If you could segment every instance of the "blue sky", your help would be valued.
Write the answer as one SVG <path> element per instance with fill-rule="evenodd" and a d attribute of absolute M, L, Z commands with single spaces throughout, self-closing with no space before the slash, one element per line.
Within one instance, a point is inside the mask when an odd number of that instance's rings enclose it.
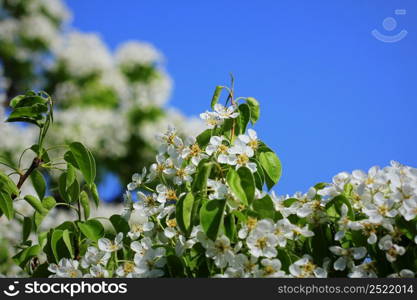
<path fill-rule="evenodd" d="M 305 190 L 317 182 L 328 181 L 338 172 L 387 165 L 392 159 L 417 167 L 417 140 L 415 135 L 417 119 L 417 2 L 413 0 L 314 1 L 308 0 L 262 1 L 165 1 L 91 0 L 87 1 L 66 0 L 74 15 L 74 27 L 83 31 L 99 33 L 110 48 L 114 49 L 120 43 L 130 39 L 150 41 L 166 55 L 166 67 L 176 85 L 169 105 L 177 107 L 188 115 L 195 115 L 207 109 L 215 85 L 228 83 L 230 71 L 236 77 L 236 94 L 240 96 L 253 96 L 261 102 L 261 119 L 255 128 L 262 139 L 277 152 L 283 162 L 283 178 L 275 189 L 279 194 Z M 370 32 L 375 29 L 386 35 L 394 36 L 406 29 L 408 33 L 405 38 L 395 43 L 385 43 L 374 38 Z M 395 9 L 406 9 L 406 15 L 395 15 Z"/>

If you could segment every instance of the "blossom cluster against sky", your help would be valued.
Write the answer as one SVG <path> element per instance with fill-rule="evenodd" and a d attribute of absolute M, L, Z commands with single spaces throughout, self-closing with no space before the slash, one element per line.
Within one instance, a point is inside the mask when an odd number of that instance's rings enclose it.
<path fill-rule="evenodd" d="M 122 1 L 110 0 L 105 2 L 97 0 L 84 1 L 66 0 L 74 15 L 74 26 L 84 31 L 99 32 L 110 48 L 128 39 L 142 39 L 154 43 L 166 57 L 168 71 L 174 80 L 174 92 L 170 103 L 191 116 L 207 110 L 214 85 L 227 84 L 229 71 L 236 76 L 236 96 L 255 96 L 261 103 L 261 119 L 256 128 L 258 135 L 280 155 L 284 167 L 282 180 L 275 189 L 281 194 L 304 190 L 316 182 L 329 181 L 332 175 L 344 170 L 366 169 L 375 164 L 383 166 L 393 159 L 412 166 L 417 166 L 417 141 L 413 134 L 417 124 L 417 93 L 415 81 L 417 77 L 417 4 L 414 0 L 321 1 L 209 1 L 151 2 L 127 0 Z M 386 35 L 396 35 L 402 30 L 409 32 L 404 39 L 395 43 L 383 43 L 370 34 L 375 29 Z M 391 16 L 397 23 L 390 27 L 384 26 L 383 21 Z M 406 9 L 406 14 L 396 15 L 394 9 Z"/>

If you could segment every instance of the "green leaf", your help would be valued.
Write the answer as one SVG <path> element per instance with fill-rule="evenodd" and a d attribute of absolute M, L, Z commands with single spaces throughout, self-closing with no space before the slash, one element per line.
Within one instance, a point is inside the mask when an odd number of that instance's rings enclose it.
<path fill-rule="evenodd" d="M 48 154 L 45 148 L 39 149 L 39 145 L 37 144 L 32 145 L 30 148 L 38 157 L 40 154 L 40 157 L 43 163 L 47 163 L 50 162 L 50 159 Z"/>
<path fill-rule="evenodd" d="M 62 236 L 64 242 L 67 248 L 68 249 L 72 259 L 73 257 L 74 259 L 74 253 L 73 248 L 71 242 L 70 232 L 67 229 L 63 231 Z"/>
<path fill-rule="evenodd" d="M 13 219 L 14 215 L 13 201 L 9 194 L 5 191 L 4 190 L 0 190 L 0 209 L 9 220 Z"/>
<path fill-rule="evenodd" d="M 78 166 L 86 181 L 89 185 L 93 184 L 95 179 L 96 173 L 96 168 L 95 161 L 90 151 L 82 144 L 78 142 L 72 142 L 69 146 L 75 160 Z"/>
<path fill-rule="evenodd" d="M 42 201 L 42 204 L 44 208 L 48 210 L 48 211 L 52 209 L 56 206 L 56 200 L 51 196 L 47 196 L 49 197 L 45 197 Z"/>
<path fill-rule="evenodd" d="M 216 86 L 211 102 L 211 106 L 213 110 L 215 108 L 213 107 L 217 104 L 220 97 L 221 93 L 224 88 L 224 86 Z"/>
<path fill-rule="evenodd" d="M 260 190 L 262 190 L 265 183 L 265 174 L 258 160 L 254 159 L 251 160 L 256 163 L 257 167 L 257 171 L 252 175 L 254 175 L 256 187 Z"/>
<path fill-rule="evenodd" d="M 259 216 L 259 218 L 264 219 L 262 218 L 267 218 L 275 220 L 275 208 L 272 200 L 270 196 L 266 194 L 266 196 L 260 199 L 257 199 L 252 202 L 253 209 Z"/>
<path fill-rule="evenodd" d="M 123 232 L 125 236 L 130 230 L 130 228 L 128 223 L 122 216 L 115 214 L 110 217 L 110 221 L 112 224 L 116 232 Z"/>
<path fill-rule="evenodd" d="M 42 104 L 46 105 L 48 101 L 44 98 L 40 96 L 36 95 L 36 93 L 30 93 L 23 95 L 19 95 L 13 98 L 10 102 L 10 107 L 13 108 L 23 107 L 28 106 L 32 106 L 38 104 Z"/>
<path fill-rule="evenodd" d="M 185 235 L 188 236 L 190 232 L 192 227 L 191 228 L 192 223 L 191 222 L 192 208 L 195 200 L 193 194 L 189 193 L 185 195 L 185 196 L 180 198 L 176 205 L 176 212 L 175 214 L 178 225 Z"/>
<path fill-rule="evenodd" d="M 259 161 L 262 167 L 265 172 L 266 177 L 270 180 L 270 182 L 266 182 L 269 190 L 270 189 L 278 182 L 282 174 L 282 168 L 281 163 L 279 159 L 274 152 L 271 152 L 267 151 L 269 152 L 264 152 L 260 153 L 259 157 Z"/>
<path fill-rule="evenodd" d="M 96 206 L 97 207 L 99 206 L 100 200 L 97 188 L 97 186 L 93 183 L 94 184 L 90 185 L 90 190 L 92 194 L 93 199 Z"/>
<path fill-rule="evenodd" d="M 41 249 L 39 245 L 36 245 L 26 248 L 18 253 L 13 257 L 13 261 L 23 269 L 30 260 L 33 257 L 38 255 L 41 251 Z"/>
<path fill-rule="evenodd" d="M 66 184 L 67 180 L 66 179 L 67 175 L 66 173 L 62 173 L 59 178 L 58 181 L 58 187 L 59 193 L 63 200 L 65 200 L 66 203 L 70 203 L 70 200 L 67 193 L 67 188 Z"/>
<path fill-rule="evenodd" d="M 226 205 L 226 200 L 213 200 L 209 201 L 206 201 L 201 208 L 200 213 L 200 222 L 205 233 L 210 239 L 215 240 L 219 232 L 220 227 L 222 226 L 224 210 Z"/>
<path fill-rule="evenodd" d="M 64 155 L 64 160 L 69 163 L 76 168 L 79 169 L 79 167 L 72 152 L 71 151 L 67 151 Z"/>
<path fill-rule="evenodd" d="M 239 115 L 237 119 L 238 123 L 237 122 L 237 126 L 238 124 L 236 132 L 238 134 L 244 134 L 246 131 L 247 126 L 250 121 L 251 117 L 250 116 L 251 114 L 249 105 L 248 105 L 244 103 L 242 104 L 240 104 L 238 108 L 239 112 Z"/>
<path fill-rule="evenodd" d="M 77 179 L 75 179 L 72 185 L 67 188 L 67 192 L 71 203 L 75 203 L 78 202 L 80 194 L 80 187 L 79 183 Z"/>
<path fill-rule="evenodd" d="M 224 227 L 225 235 L 233 242 L 235 242 L 237 239 L 237 233 L 235 220 L 235 216 L 232 214 L 226 214 L 228 215 L 224 216 Z"/>
<path fill-rule="evenodd" d="M 34 278 L 48 278 L 52 273 L 48 270 L 49 264 L 46 262 L 37 267 L 34 271 L 31 277 Z"/>
<path fill-rule="evenodd" d="M 355 215 L 352 207 L 350 202 L 346 197 L 342 195 L 338 195 L 326 203 L 326 210 L 330 213 L 331 213 L 331 209 L 334 208 L 338 215 L 341 216 L 341 208 L 344 203 L 348 208 L 348 212 L 347 214 L 350 220 L 354 221 L 355 219 Z"/>
<path fill-rule="evenodd" d="M 3 188 L 9 195 L 13 195 L 18 196 L 20 192 L 16 185 L 11 179 L 9 179 L 11 178 L 1 171 L 0 172 L 0 188 L 4 187 Z"/>
<path fill-rule="evenodd" d="M 197 174 L 192 186 L 192 190 L 194 193 L 198 193 L 205 194 L 206 192 L 207 185 L 207 181 L 210 175 L 213 164 L 213 163 L 209 162 L 201 161 L 197 169 Z"/>
<path fill-rule="evenodd" d="M 204 131 L 196 137 L 196 140 L 198 144 L 201 148 L 207 146 L 209 143 L 211 137 L 214 133 L 213 134 L 213 129 L 208 129 Z"/>
<path fill-rule="evenodd" d="M 25 242 L 28 238 L 31 232 L 32 228 L 32 219 L 28 217 L 24 217 L 22 229 L 22 241 Z"/>
<path fill-rule="evenodd" d="M 34 104 L 36 105 L 15 108 L 10 114 L 7 119 L 6 122 L 25 122 L 34 124 L 40 127 L 42 127 L 43 122 L 45 118 L 44 115 L 48 110 L 48 109 L 47 105 L 41 104 Z"/>
<path fill-rule="evenodd" d="M 39 228 L 43 220 L 49 211 L 54 208 L 56 204 L 56 200 L 51 196 L 47 196 L 49 197 L 45 197 L 41 202 L 44 209 L 42 214 L 37 211 L 35 211 L 33 219 L 34 221 L 35 229 Z"/>
<path fill-rule="evenodd" d="M 46 182 L 42 174 L 42 173 L 37 170 L 34 170 L 31 175 L 31 180 L 33 184 L 33 186 L 39 198 L 42 199 L 44 198 L 46 190 Z"/>
<path fill-rule="evenodd" d="M 66 187 L 68 187 L 72 185 L 76 179 L 76 173 L 75 169 L 71 163 L 67 163 L 66 181 Z"/>
<path fill-rule="evenodd" d="M 98 220 L 92 219 L 85 222 L 84 223 L 80 222 L 77 224 L 81 232 L 89 239 L 95 242 L 97 242 L 100 238 L 104 236 L 104 227 Z"/>
<path fill-rule="evenodd" d="M 62 238 L 64 230 L 53 230 L 51 240 L 51 247 L 55 260 L 55 261 L 59 262 L 60 259 L 63 258 L 62 255 L 59 254 L 58 249 L 59 251 L 58 243 Z"/>
<path fill-rule="evenodd" d="M 10 107 L 15 108 L 18 103 L 23 99 L 28 96 L 25 95 L 19 95 L 15 97 L 10 101 Z"/>
<path fill-rule="evenodd" d="M 33 216 L 34 223 L 35 227 L 35 230 L 39 229 L 40 226 L 45 216 L 36 211 L 35 212 Z"/>
<path fill-rule="evenodd" d="M 255 181 L 254 177 L 252 173 L 249 169 L 245 167 L 242 167 L 237 170 L 240 179 L 240 183 L 246 195 L 246 198 L 249 204 L 255 199 Z"/>
<path fill-rule="evenodd" d="M 37 198 L 31 195 L 26 195 L 24 198 L 37 212 L 44 216 L 48 213 L 48 210 L 43 206 L 41 201 Z"/>
<path fill-rule="evenodd" d="M 245 99 L 250 108 L 250 117 L 252 125 L 256 123 L 259 118 L 260 114 L 260 107 L 259 103 L 255 98 L 249 97 Z"/>
<path fill-rule="evenodd" d="M 197 170 L 197 174 L 194 180 L 192 187 L 192 191 L 195 198 L 192 209 L 191 218 L 191 222 L 193 225 L 199 223 L 198 219 L 199 215 L 198 213 L 202 198 L 206 198 L 207 192 L 207 182 L 211 172 L 213 164 L 207 162 L 201 161 L 199 165 Z"/>
<path fill-rule="evenodd" d="M 248 205 L 248 201 L 245 190 L 243 188 L 241 179 L 237 171 L 236 171 L 232 168 L 230 168 L 228 172 L 226 180 L 230 188 L 233 193 L 244 205 Z"/>
<path fill-rule="evenodd" d="M 90 214 L 90 203 L 88 195 L 85 191 L 82 191 L 80 194 L 80 203 L 83 208 L 84 214 L 84 218 L 87 220 L 89 218 Z"/>
<path fill-rule="evenodd" d="M 175 255 L 170 255 L 168 256 L 167 257 L 167 264 L 168 272 L 170 276 L 170 278 L 180 278 L 185 277 L 184 265 L 181 259 Z"/>

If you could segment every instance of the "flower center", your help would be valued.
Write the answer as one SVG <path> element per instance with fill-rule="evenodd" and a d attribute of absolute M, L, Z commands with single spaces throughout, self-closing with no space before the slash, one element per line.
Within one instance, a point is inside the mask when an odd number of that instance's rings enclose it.
<path fill-rule="evenodd" d="M 69 274 L 68 274 L 70 278 L 77 278 L 78 277 L 78 273 L 77 270 L 73 270 L 69 271 Z"/>
<path fill-rule="evenodd" d="M 109 247 L 111 251 L 117 251 L 118 249 L 118 245 L 114 243 L 111 243 L 110 247 Z"/>
<path fill-rule="evenodd" d="M 190 149 L 191 150 L 190 155 L 191 156 L 198 156 L 201 152 L 201 150 L 198 144 L 193 144 Z"/>
<path fill-rule="evenodd" d="M 175 218 L 173 219 L 171 219 L 166 222 L 169 227 L 175 227 L 177 226 L 177 222 Z"/>
<path fill-rule="evenodd" d="M 223 253 L 230 249 L 230 245 L 227 244 L 222 241 L 216 241 L 215 246 L 221 254 L 222 253 Z"/>
<path fill-rule="evenodd" d="M 249 146 L 254 150 L 255 150 L 259 147 L 259 143 L 258 140 L 254 139 L 255 140 L 250 140 L 248 144 L 248 146 Z"/>
<path fill-rule="evenodd" d="M 173 145 L 176 143 L 174 142 L 176 135 L 174 134 L 170 134 L 169 137 L 168 135 L 166 139 L 167 143 L 168 144 Z"/>
<path fill-rule="evenodd" d="M 248 163 L 249 159 L 247 155 L 245 154 L 239 154 L 237 158 L 237 164 L 240 165 L 246 165 L 244 164 Z"/>
<path fill-rule="evenodd" d="M 143 228 L 141 224 L 133 224 L 131 228 L 132 230 L 132 232 L 136 233 L 140 233 L 143 232 Z"/>
<path fill-rule="evenodd" d="M 157 172 L 161 173 L 162 172 L 166 169 L 164 165 L 165 164 L 157 164 L 156 171 L 157 169 Z"/>
<path fill-rule="evenodd" d="M 311 262 L 307 262 L 305 265 L 301 266 L 301 268 L 305 273 L 310 274 L 314 271 L 315 267 L 315 265 Z"/>
<path fill-rule="evenodd" d="M 264 269 L 266 275 L 270 275 L 274 273 L 275 273 L 275 269 L 271 266 L 266 266 Z"/>
<path fill-rule="evenodd" d="M 155 202 L 154 197 L 152 195 L 148 195 L 147 197 L 146 195 L 145 202 L 147 203 L 144 203 L 148 206 L 154 206 Z"/>
<path fill-rule="evenodd" d="M 227 153 L 229 147 L 223 144 L 221 144 L 220 146 L 219 144 L 218 151 L 218 152 L 223 153 Z"/>
<path fill-rule="evenodd" d="M 130 262 L 126 262 L 123 266 L 123 269 L 125 273 L 132 273 L 134 270 L 135 265 L 134 264 Z"/>
<path fill-rule="evenodd" d="M 248 229 L 251 230 L 255 228 L 253 227 L 255 227 L 257 223 L 257 219 L 250 217 L 248 217 L 247 224 Z"/>
<path fill-rule="evenodd" d="M 256 246 L 261 249 L 263 250 L 264 249 L 267 247 L 267 238 L 265 237 L 261 237 L 263 238 L 258 239 L 256 243 Z"/>
<path fill-rule="evenodd" d="M 386 215 L 389 210 L 387 206 L 385 205 L 380 206 L 378 208 L 378 212 L 382 215 Z"/>
<path fill-rule="evenodd" d="M 177 176 L 182 178 L 186 176 L 187 174 L 185 170 L 186 169 L 178 169 L 176 172 L 176 174 Z"/>
<path fill-rule="evenodd" d="M 171 189 L 167 191 L 166 196 L 168 200 L 177 200 L 176 192 L 173 190 Z"/>

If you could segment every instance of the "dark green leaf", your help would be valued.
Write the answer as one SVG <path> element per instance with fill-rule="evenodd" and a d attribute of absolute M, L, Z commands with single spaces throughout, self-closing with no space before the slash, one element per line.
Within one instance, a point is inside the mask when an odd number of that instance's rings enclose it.
<path fill-rule="evenodd" d="M 69 231 L 67 229 L 63 231 L 62 236 L 64 242 L 67 248 L 68 249 L 72 259 L 73 257 L 74 259 L 74 253 L 73 248 L 71 243 L 71 239 Z"/>
<path fill-rule="evenodd" d="M 178 225 L 185 235 L 188 236 L 189 232 L 190 232 L 192 223 L 191 222 L 192 209 L 194 202 L 194 197 L 192 193 L 188 193 L 183 197 L 180 198 L 176 205 L 176 212 L 175 214 Z"/>
<path fill-rule="evenodd" d="M 175 255 L 170 255 L 168 256 L 167 257 L 167 264 L 168 272 L 170 276 L 170 278 L 180 278 L 185 277 L 184 265 L 181 259 Z"/>
<path fill-rule="evenodd" d="M 254 200 L 255 196 L 255 181 L 254 177 L 252 173 L 249 169 L 245 167 L 242 167 L 237 170 L 240 179 L 240 183 L 246 195 L 246 198 L 249 204 Z"/>
<path fill-rule="evenodd" d="M 25 242 L 28 238 L 31 232 L 32 228 L 32 219 L 28 217 L 24 217 L 22 229 L 22 241 Z"/>
<path fill-rule="evenodd" d="M 239 112 L 239 115 L 237 119 L 238 123 L 237 121 L 238 126 L 237 127 L 236 134 L 244 134 L 246 131 L 247 126 L 251 119 L 250 117 L 251 111 L 250 113 L 250 108 L 248 104 L 242 103 L 244 104 L 240 104 L 238 108 Z"/>
<path fill-rule="evenodd" d="M 200 222 L 205 233 L 210 239 L 215 240 L 219 232 L 220 227 L 222 226 L 224 210 L 226 205 L 226 200 L 213 200 L 209 201 L 206 201 L 201 208 L 200 213 Z"/>
<path fill-rule="evenodd" d="M 22 268 L 24 268 L 31 258 L 38 255 L 41 251 L 41 249 L 39 245 L 36 245 L 26 248 L 18 253 L 13 257 L 13 261 Z"/>
<path fill-rule="evenodd" d="M 115 214 L 110 217 L 110 221 L 112 224 L 116 232 L 123 232 L 125 236 L 128 232 L 129 232 L 130 228 L 128 223 L 122 216 Z"/>
<path fill-rule="evenodd" d="M 95 179 L 96 174 L 96 170 L 95 161 L 91 153 L 88 149 L 84 147 L 84 145 L 78 142 L 73 142 L 69 146 L 75 160 L 86 181 L 89 185 L 93 184 Z"/>
<path fill-rule="evenodd" d="M 42 174 L 42 173 L 37 170 L 34 170 L 31 175 L 31 180 L 33 184 L 33 186 L 39 198 L 42 199 L 44 198 L 46 190 L 46 182 Z"/>
<path fill-rule="evenodd" d="M 58 249 L 59 251 L 58 243 L 62 238 L 64 230 L 53 230 L 51 240 L 51 248 L 56 261 L 59 262 L 62 257 L 63 259 L 62 255 L 59 255 Z"/>

